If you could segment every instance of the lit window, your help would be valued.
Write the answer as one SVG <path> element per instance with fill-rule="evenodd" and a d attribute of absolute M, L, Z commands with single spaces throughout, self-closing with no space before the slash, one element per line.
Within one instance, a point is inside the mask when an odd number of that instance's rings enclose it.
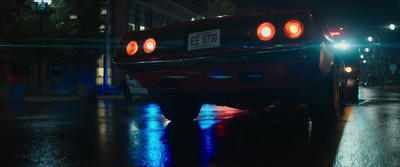
<path fill-rule="evenodd" d="M 101 10 L 101 15 L 107 15 L 107 9 L 106 8 L 104 9 Z"/>
<path fill-rule="evenodd" d="M 71 15 L 69 16 L 71 20 L 77 19 L 79 17 L 76 15 Z"/>
<path fill-rule="evenodd" d="M 135 24 L 131 23 L 129 23 L 129 29 L 128 27 L 129 31 L 130 32 L 135 31 Z"/>
<path fill-rule="evenodd" d="M 136 3 L 132 0 L 129 1 L 128 16 L 128 32 L 137 31 L 141 31 L 150 28 L 151 9 L 144 7 L 139 4 Z"/>
<path fill-rule="evenodd" d="M 104 33 L 105 32 L 106 26 L 105 25 L 101 25 L 99 28 L 99 32 Z"/>

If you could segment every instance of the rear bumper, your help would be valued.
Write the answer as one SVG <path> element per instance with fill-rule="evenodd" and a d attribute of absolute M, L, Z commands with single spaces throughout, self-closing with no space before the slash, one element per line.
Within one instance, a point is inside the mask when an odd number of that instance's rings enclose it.
<path fill-rule="evenodd" d="M 291 90 L 312 88 L 322 80 L 320 69 L 320 48 L 295 48 L 297 49 L 250 52 L 238 52 L 226 54 L 194 57 L 139 61 L 133 62 L 114 59 L 114 63 L 116 64 L 130 75 L 136 78 L 144 86 L 154 92 L 167 93 L 202 94 L 226 94 L 244 92 L 252 92 L 281 89 L 284 90 Z"/>
<path fill-rule="evenodd" d="M 266 50 L 261 50 L 255 51 L 252 49 L 247 50 L 245 49 L 234 49 L 220 53 L 208 53 L 203 55 L 189 56 L 184 56 L 169 58 L 162 59 L 162 58 L 155 59 L 151 59 L 135 61 L 118 57 L 113 59 L 114 64 L 115 64 L 120 68 L 126 71 L 139 72 L 143 72 L 159 70 L 166 70 L 184 68 L 200 67 L 204 67 L 212 65 L 231 65 L 251 63 L 280 61 L 301 59 L 305 59 L 311 56 L 315 56 L 319 57 L 319 49 L 313 48 L 307 48 L 303 47 L 301 48 L 282 49 Z"/>

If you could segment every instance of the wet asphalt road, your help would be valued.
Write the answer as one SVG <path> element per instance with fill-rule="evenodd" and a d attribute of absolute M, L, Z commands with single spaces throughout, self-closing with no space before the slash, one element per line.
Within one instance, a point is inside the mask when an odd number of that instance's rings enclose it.
<path fill-rule="evenodd" d="M 168 121 L 162 115 L 156 103 L 147 102 L 125 103 L 121 100 L 100 100 L 96 103 L 87 103 L 74 100 L 66 101 L 28 101 L 23 104 L 3 104 L 2 110 L 0 114 L 0 132 L 1 136 L 0 149 L 0 166 L 164 166 L 400 166 L 400 89 L 360 88 L 360 103 L 351 104 L 343 110 L 340 122 L 334 127 L 322 127 L 304 119 L 305 106 L 299 106 L 278 108 L 271 106 L 265 109 L 250 111 L 239 110 L 227 107 L 204 105 L 200 114 L 196 121 L 182 124 Z"/>

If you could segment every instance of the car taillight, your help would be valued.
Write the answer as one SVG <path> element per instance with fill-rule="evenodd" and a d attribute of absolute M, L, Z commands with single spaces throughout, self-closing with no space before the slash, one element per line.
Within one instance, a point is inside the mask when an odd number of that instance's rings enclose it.
<path fill-rule="evenodd" d="M 131 43 L 130 41 L 126 47 L 126 50 L 127 54 L 131 56 L 135 54 L 138 50 L 138 43 L 135 41 L 131 41 Z"/>
<path fill-rule="evenodd" d="M 264 41 L 268 41 L 272 39 L 274 37 L 276 32 L 275 27 L 272 23 L 267 22 L 263 22 L 265 23 L 260 24 L 257 29 L 257 35 L 260 40 Z"/>
<path fill-rule="evenodd" d="M 340 32 L 332 32 L 330 33 L 331 37 L 338 36 L 340 35 Z"/>
<path fill-rule="evenodd" d="M 286 37 L 292 39 L 296 39 L 300 37 L 303 33 L 304 31 L 304 27 L 302 23 L 298 20 L 289 20 L 285 25 L 284 29 L 284 33 Z"/>
<path fill-rule="evenodd" d="M 156 46 L 156 42 L 153 38 L 149 38 L 144 42 L 143 47 L 144 51 L 147 53 L 151 53 L 155 50 Z"/>

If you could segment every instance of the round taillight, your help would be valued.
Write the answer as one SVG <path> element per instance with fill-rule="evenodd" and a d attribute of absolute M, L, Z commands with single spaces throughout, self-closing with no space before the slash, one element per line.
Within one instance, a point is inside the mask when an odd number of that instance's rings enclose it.
<path fill-rule="evenodd" d="M 155 50 L 156 46 L 156 42 L 153 38 L 149 38 L 144 42 L 143 47 L 144 51 L 147 53 L 151 53 Z"/>
<path fill-rule="evenodd" d="M 303 33 L 304 31 L 304 27 L 302 23 L 298 20 L 289 20 L 285 25 L 284 29 L 284 33 L 286 37 L 292 39 L 296 39 L 300 37 Z"/>
<path fill-rule="evenodd" d="M 130 41 L 126 47 L 126 50 L 127 54 L 131 56 L 135 54 L 138 50 L 138 43 L 135 41 L 131 41 L 131 43 Z"/>
<path fill-rule="evenodd" d="M 271 23 L 267 22 L 263 22 L 265 23 L 260 24 L 257 29 L 257 35 L 260 40 L 264 41 L 268 41 L 272 39 L 275 35 L 276 31 L 275 26 Z"/>

